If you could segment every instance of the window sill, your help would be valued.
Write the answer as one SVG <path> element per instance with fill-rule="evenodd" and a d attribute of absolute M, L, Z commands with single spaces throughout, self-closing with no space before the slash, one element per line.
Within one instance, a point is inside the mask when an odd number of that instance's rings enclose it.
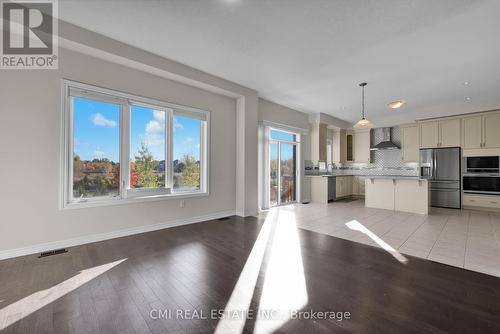
<path fill-rule="evenodd" d="M 137 197 L 121 199 L 113 199 L 99 200 L 84 202 L 79 202 L 65 203 L 62 208 L 62 210 L 67 210 L 87 208 L 126 205 L 138 203 L 172 200 L 186 199 L 190 198 L 205 197 L 209 196 L 209 192 L 187 192 L 183 193 L 175 193 L 156 195 L 150 195 L 141 197 Z"/>

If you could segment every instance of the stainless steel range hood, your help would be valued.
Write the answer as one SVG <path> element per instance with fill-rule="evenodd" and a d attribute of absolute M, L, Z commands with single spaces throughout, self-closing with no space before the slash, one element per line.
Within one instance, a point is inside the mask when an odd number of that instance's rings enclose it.
<path fill-rule="evenodd" d="M 382 128 L 374 129 L 374 131 L 379 131 L 381 132 L 382 140 L 381 142 L 370 148 L 370 150 L 374 151 L 379 150 L 393 150 L 400 149 L 400 147 L 394 143 L 392 141 L 392 129 L 389 127 L 384 127 L 386 128 Z"/>

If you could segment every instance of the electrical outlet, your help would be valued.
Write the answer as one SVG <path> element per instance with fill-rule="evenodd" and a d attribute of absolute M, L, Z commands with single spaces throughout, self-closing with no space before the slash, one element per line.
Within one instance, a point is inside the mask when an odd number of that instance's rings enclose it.
<path fill-rule="evenodd" d="M 186 200 L 180 200 L 180 208 L 184 208 L 186 204 L 185 201 Z"/>

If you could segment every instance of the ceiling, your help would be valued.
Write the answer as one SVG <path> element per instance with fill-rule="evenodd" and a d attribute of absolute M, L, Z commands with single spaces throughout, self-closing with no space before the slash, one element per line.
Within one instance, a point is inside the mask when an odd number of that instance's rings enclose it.
<path fill-rule="evenodd" d="M 358 83 L 366 80 L 366 116 L 377 125 L 389 125 L 417 119 L 500 108 L 500 0 L 337 0 L 199 0 L 134 1 L 130 0 L 90 0 L 84 1 L 66 0 L 59 2 L 59 15 L 63 20 L 137 47 L 257 90 L 262 98 L 305 112 L 322 112 L 352 122 L 360 117 L 361 93 Z M 389 109 L 386 103 L 396 99 L 404 99 L 408 103 L 399 110 Z"/>

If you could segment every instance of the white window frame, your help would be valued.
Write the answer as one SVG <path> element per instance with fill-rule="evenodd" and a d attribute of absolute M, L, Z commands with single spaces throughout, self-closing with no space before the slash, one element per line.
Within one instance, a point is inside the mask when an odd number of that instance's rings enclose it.
<path fill-rule="evenodd" d="M 209 182 L 210 112 L 208 111 L 143 97 L 63 79 L 62 106 L 62 125 L 61 166 L 61 209 L 103 206 L 171 199 L 176 199 L 205 196 L 209 196 Z M 86 198 L 84 202 L 73 199 L 73 118 L 73 97 L 80 97 L 104 102 L 120 104 L 120 146 L 119 150 L 120 176 L 119 195 L 113 198 L 109 197 Z M 130 117 L 132 105 L 142 106 L 165 112 L 166 133 L 165 146 L 165 188 L 154 189 L 146 188 L 130 188 Z M 201 123 L 200 144 L 200 190 L 192 191 L 173 192 L 173 120 L 174 114 L 200 119 Z"/>

